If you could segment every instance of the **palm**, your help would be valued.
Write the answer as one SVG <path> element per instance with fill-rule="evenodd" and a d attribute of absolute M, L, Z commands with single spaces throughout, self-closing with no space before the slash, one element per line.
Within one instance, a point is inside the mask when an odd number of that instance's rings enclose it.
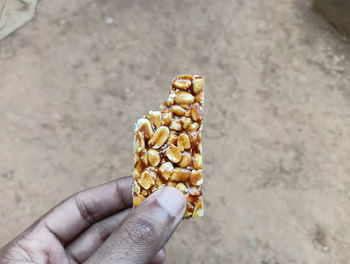
<path fill-rule="evenodd" d="M 25 238 L 20 242 L 14 242 L 3 257 L 3 262 L 9 264 L 28 263 L 64 263 L 77 263 L 66 251 L 62 244 L 55 238 L 50 237 L 49 233 L 47 238 L 46 235 L 40 239 L 44 241 L 47 246 L 43 247 L 41 244 L 37 243 L 30 245 L 30 241 Z M 49 250 L 47 251 L 47 247 Z"/>

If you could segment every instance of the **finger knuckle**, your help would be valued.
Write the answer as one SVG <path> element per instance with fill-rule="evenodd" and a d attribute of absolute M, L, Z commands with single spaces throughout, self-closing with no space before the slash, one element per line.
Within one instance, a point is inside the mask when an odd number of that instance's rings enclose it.
<path fill-rule="evenodd" d="M 91 198 L 83 197 L 79 194 L 74 197 L 74 201 L 78 209 L 81 216 L 88 224 L 92 224 L 96 222 L 99 218 L 99 214 L 97 210 L 98 206 L 97 202 L 93 199 Z"/>
<path fill-rule="evenodd" d="M 111 233 L 110 230 L 109 230 L 101 223 L 97 223 L 93 225 L 93 227 L 95 231 L 96 232 L 98 237 L 102 242 L 106 241 L 108 237 L 109 237 Z"/>
<path fill-rule="evenodd" d="M 154 225 L 150 220 L 141 217 L 135 216 L 137 217 L 134 217 L 128 221 L 126 221 L 126 225 L 125 227 L 128 239 L 128 241 L 134 245 L 138 245 L 143 246 L 151 245 L 158 241 L 159 235 Z"/>

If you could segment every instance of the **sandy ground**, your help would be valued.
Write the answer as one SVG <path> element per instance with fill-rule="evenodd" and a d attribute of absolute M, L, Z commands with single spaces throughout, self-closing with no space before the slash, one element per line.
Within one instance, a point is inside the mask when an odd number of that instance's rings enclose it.
<path fill-rule="evenodd" d="M 132 142 L 134 121 L 149 110 L 154 109 L 166 98 L 171 78 L 179 73 L 200 73 L 207 77 L 205 141 L 204 145 L 206 180 L 205 188 L 206 215 L 203 219 L 184 221 L 168 246 L 168 263 L 179 264 L 195 263 L 320 264 L 350 264 L 350 46 L 326 22 L 311 11 L 309 0 L 212 1 L 168 0 L 102 0 L 98 1 L 72 0 L 46 1 L 41 2 L 36 18 L 23 29 L 0 43 L 0 226 L 0 245 L 4 244 L 56 203 L 74 192 L 129 174 L 132 166 Z"/>

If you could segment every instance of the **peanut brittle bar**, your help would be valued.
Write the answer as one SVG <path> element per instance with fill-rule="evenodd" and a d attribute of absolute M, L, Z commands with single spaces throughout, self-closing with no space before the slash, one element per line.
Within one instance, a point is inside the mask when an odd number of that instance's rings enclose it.
<path fill-rule="evenodd" d="M 144 199 L 157 190 L 167 186 L 171 186 L 177 188 L 186 195 L 187 207 L 184 217 L 199 217 L 203 215 L 203 208 L 202 185 L 203 181 L 202 162 L 202 146 L 201 142 L 202 136 L 203 109 L 204 103 L 204 78 L 200 76 L 181 75 L 173 79 L 169 95 L 168 100 L 161 105 L 160 111 L 151 111 L 145 116 L 138 120 L 135 126 L 134 159 L 134 164 L 133 175 L 134 179 L 133 194 L 133 207 L 136 208 Z"/>

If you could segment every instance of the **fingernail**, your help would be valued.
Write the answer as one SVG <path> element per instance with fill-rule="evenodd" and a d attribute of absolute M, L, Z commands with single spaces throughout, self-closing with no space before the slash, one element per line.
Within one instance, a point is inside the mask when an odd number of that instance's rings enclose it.
<path fill-rule="evenodd" d="M 160 206 L 167 211 L 170 215 L 175 216 L 183 215 L 185 210 L 185 205 L 186 205 L 184 196 L 180 191 L 175 188 L 171 187 L 165 187 L 160 193 L 157 198 L 156 198 Z"/>

